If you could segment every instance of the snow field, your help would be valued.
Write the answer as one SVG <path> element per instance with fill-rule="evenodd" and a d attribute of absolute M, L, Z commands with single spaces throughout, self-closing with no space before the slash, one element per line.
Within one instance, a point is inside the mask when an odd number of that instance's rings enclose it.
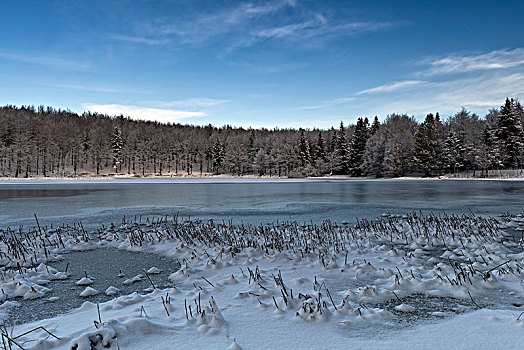
<path fill-rule="evenodd" d="M 401 218 L 386 217 L 376 222 L 361 221 L 354 227 L 339 227 L 327 222 L 319 226 L 299 226 L 295 224 L 260 227 L 232 227 L 199 222 L 160 222 L 147 226 L 132 223 L 104 232 L 103 243 L 134 251 L 147 251 L 172 257 L 180 262 L 181 268 L 169 276 L 174 286 L 142 295 L 137 293 L 119 296 L 99 306 L 101 321 L 95 328 L 93 321 L 98 319 L 98 307 L 87 300 L 81 308 L 60 316 L 16 327 L 15 335 L 41 325 L 57 334 L 61 339 L 57 340 L 45 334 L 32 334 L 24 337 L 32 349 L 86 349 L 107 347 L 112 349 L 177 348 L 342 348 L 400 348 L 411 347 L 440 348 L 450 346 L 457 348 L 520 348 L 524 337 L 524 316 L 519 318 L 522 309 L 524 262 L 522 245 L 509 230 L 522 227 L 522 218 L 486 219 L 472 216 L 424 217 L 411 214 Z M 87 239 L 83 242 L 77 242 L 73 236 L 65 240 L 74 248 L 99 244 Z M 49 273 L 41 263 L 37 268 L 39 279 Z"/>

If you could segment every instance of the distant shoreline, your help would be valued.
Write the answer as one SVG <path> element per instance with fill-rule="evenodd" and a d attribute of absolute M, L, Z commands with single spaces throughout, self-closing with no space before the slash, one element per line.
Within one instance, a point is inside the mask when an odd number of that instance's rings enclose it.
<path fill-rule="evenodd" d="M 451 176 L 447 175 L 431 177 L 409 176 L 389 178 L 354 177 L 342 175 L 314 177 L 295 177 L 259 176 L 253 175 L 237 176 L 226 174 L 215 175 L 205 174 L 201 176 L 193 175 L 178 175 L 174 176 L 168 175 L 143 176 L 125 175 L 120 175 L 97 176 L 73 176 L 69 177 L 49 176 L 34 176 L 26 178 L 16 177 L 0 177 L 0 184 L 11 184 L 58 182 L 72 183 L 76 182 L 87 183 L 92 182 L 125 183 L 138 182 L 147 183 L 148 181 L 155 182 L 228 182 L 230 181 L 238 183 L 269 182 L 295 182 L 318 181 L 419 181 L 436 180 L 459 181 L 524 181 L 524 177 L 491 177 L 485 178 L 461 176 Z"/>

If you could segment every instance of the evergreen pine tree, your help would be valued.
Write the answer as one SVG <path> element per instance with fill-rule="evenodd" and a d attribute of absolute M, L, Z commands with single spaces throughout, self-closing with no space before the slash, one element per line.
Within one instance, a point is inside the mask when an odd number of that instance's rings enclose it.
<path fill-rule="evenodd" d="M 349 153 L 348 144 L 346 136 L 346 131 L 344 126 L 342 121 L 338 132 L 334 134 L 333 157 L 332 174 L 337 175 L 347 175 L 349 172 L 349 158 L 348 160 Z"/>
<path fill-rule="evenodd" d="M 483 168 L 488 176 L 488 170 L 498 169 L 503 165 L 500 161 L 500 148 L 498 139 L 496 135 L 496 129 L 486 125 L 483 133 L 482 148 L 481 155 L 482 153 L 482 160 Z"/>
<path fill-rule="evenodd" d="M 321 131 L 319 131 L 317 143 L 314 150 L 315 159 L 318 160 L 326 161 L 328 160 L 327 156 L 326 143 Z"/>
<path fill-rule="evenodd" d="M 380 127 L 380 123 L 377 116 L 376 117 L 375 115 L 374 120 L 369 131 L 370 136 L 374 135 L 379 129 Z"/>
<path fill-rule="evenodd" d="M 507 168 L 516 168 L 521 166 L 524 149 L 524 133 L 518 110 L 517 103 L 512 99 L 507 98 L 504 105 L 500 109 L 497 127 L 497 136 L 500 142 L 502 161 L 503 165 Z"/>
<path fill-rule="evenodd" d="M 221 143 L 218 138 L 217 138 L 213 146 L 212 151 L 212 160 L 213 168 L 217 174 L 219 173 L 219 169 L 222 167 L 224 159 L 225 154 L 223 145 Z"/>
<path fill-rule="evenodd" d="M 455 132 L 451 130 L 445 140 L 443 150 L 443 165 L 445 170 L 450 173 L 455 174 L 456 171 L 462 167 L 462 163 L 460 161 L 460 141 Z"/>
<path fill-rule="evenodd" d="M 520 118 L 521 124 L 524 128 L 524 109 L 520 101 L 516 101 L 515 108 L 515 110 L 518 118 L 519 120 Z"/>
<path fill-rule="evenodd" d="M 466 139 L 465 132 L 461 130 L 458 134 L 460 142 L 460 161 L 462 166 L 462 170 L 473 169 L 475 172 L 476 160 L 476 151 L 474 146 L 470 140 Z"/>
<path fill-rule="evenodd" d="M 384 176 L 384 161 L 386 145 L 385 133 L 377 129 L 370 137 L 367 142 L 366 147 L 365 153 L 363 159 L 363 175 L 372 175 L 376 177 L 376 178 L 380 178 Z"/>
<path fill-rule="evenodd" d="M 301 163 L 302 167 L 311 164 L 311 159 L 310 148 L 309 143 L 305 135 L 304 129 L 300 128 L 300 133 L 299 152 L 299 156 Z"/>
<path fill-rule="evenodd" d="M 433 153 L 433 158 L 434 156 L 432 170 L 434 174 L 438 175 L 442 174 L 443 170 L 443 136 L 441 132 L 443 126 L 440 117 L 439 113 L 437 112 L 435 117 L 435 121 L 431 128 L 432 145 Z"/>
<path fill-rule="evenodd" d="M 358 118 L 356 126 L 351 143 L 349 155 L 349 168 L 351 176 L 361 176 L 362 172 L 363 159 L 366 148 L 366 144 L 368 137 L 368 127 L 369 123 L 367 118 L 363 119 L 362 118 Z"/>
<path fill-rule="evenodd" d="M 442 150 L 437 123 L 432 113 L 429 113 L 426 117 L 424 122 L 420 124 L 415 137 L 415 147 L 413 160 L 416 166 L 423 172 L 425 176 L 430 176 L 433 174 L 439 174 L 442 170 L 442 163 L 441 159 L 442 155 Z"/>

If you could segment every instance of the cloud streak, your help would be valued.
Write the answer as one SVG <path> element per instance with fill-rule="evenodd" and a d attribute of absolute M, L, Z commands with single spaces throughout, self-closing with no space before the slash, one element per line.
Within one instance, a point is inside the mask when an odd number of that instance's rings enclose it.
<path fill-rule="evenodd" d="M 387 22 L 352 22 L 340 23 L 329 20 L 320 14 L 315 14 L 313 18 L 305 21 L 252 31 L 248 34 L 237 40 L 226 49 L 226 55 L 239 48 L 244 48 L 253 46 L 259 43 L 271 40 L 290 41 L 295 44 L 299 43 L 301 48 L 316 48 L 323 47 L 328 43 L 336 38 L 353 36 L 363 33 L 381 31 L 393 27 L 398 24 Z"/>
<path fill-rule="evenodd" d="M 175 21 L 150 23 L 141 26 L 143 29 L 140 36 L 118 36 L 118 40 L 155 45 L 164 43 L 169 44 L 198 47 L 217 44 L 225 50 L 217 56 L 223 58 L 238 49 L 245 48 L 269 41 L 292 41 L 300 44 L 299 48 L 318 48 L 339 37 L 346 37 L 363 33 L 380 31 L 389 29 L 401 23 L 366 21 L 347 21 L 334 18 L 329 18 L 320 13 L 305 10 L 293 1 L 285 0 L 275 0 L 263 3 L 243 3 L 234 7 L 212 13 L 198 15 L 191 21 L 180 19 Z"/>
<path fill-rule="evenodd" d="M 354 102 L 343 108 L 352 114 L 370 115 L 375 113 L 385 115 L 392 113 L 405 113 L 422 116 L 430 112 L 438 111 L 443 115 L 452 114 L 464 107 L 480 114 L 487 112 L 491 108 L 498 108 L 506 97 L 524 97 L 524 72 L 520 69 L 524 62 L 524 48 L 518 48 L 513 50 L 498 50 L 476 55 L 449 55 L 434 59 L 422 61 L 430 67 L 425 70 L 411 73 L 418 76 L 424 75 L 426 80 L 406 80 L 393 82 L 356 92 L 353 96 L 322 102 L 318 105 L 302 107 L 303 110 L 334 109 L 348 103 Z"/>
<path fill-rule="evenodd" d="M 117 41 L 130 43 L 137 44 L 141 44 L 151 46 L 162 46 L 171 43 L 171 40 L 167 38 L 159 39 L 150 38 L 137 36 L 117 35 L 110 35 L 109 39 Z"/>
<path fill-rule="evenodd" d="M 363 90 L 356 93 L 356 95 L 374 94 L 385 93 L 396 92 L 396 91 L 422 85 L 428 83 L 420 80 L 408 80 L 404 81 L 387 84 L 372 88 Z"/>
<path fill-rule="evenodd" d="M 463 106 L 477 113 L 485 112 L 489 109 L 499 107 L 505 97 L 520 97 L 524 95 L 524 74 L 520 68 L 524 63 L 524 48 L 517 48 L 512 50 L 497 50 L 485 53 L 464 55 L 451 54 L 437 57 L 423 59 L 417 63 L 427 66 L 426 69 L 412 73 L 412 76 L 425 77 L 425 80 L 407 80 L 389 83 L 372 88 L 359 91 L 353 96 L 358 97 L 358 103 L 364 108 L 374 109 L 379 113 L 388 114 L 394 112 L 421 115 L 431 112 L 439 111 L 444 114 L 448 113 L 452 114 Z M 379 101 L 375 96 L 380 95 Z"/>
<path fill-rule="evenodd" d="M 2 52 L 0 52 L 0 59 L 4 59 L 14 61 L 25 63 L 33 64 L 65 69 L 82 71 L 86 71 L 90 69 L 90 64 L 84 63 L 78 61 L 66 59 L 55 57 L 48 57 L 37 55 L 24 55 Z"/>
<path fill-rule="evenodd" d="M 156 121 L 162 123 L 177 123 L 189 118 L 202 117 L 207 116 L 207 114 L 203 112 L 177 110 L 154 108 L 141 107 L 132 105 L 106 104 L 91 104 L 82 104 L 83 108 L 89 111 L 114 116 L 122 115 L 130 118 L 136 120 Z"/>
<path fill-rule="evenodd" d="M 477 113 L 485 113 L 488 109 L 499 107 L 507 96 L 518 97 L 524 95 L 524 73 L 519 72 L 507 73 L 499 71 L 474 77 L 468 77 L 436 82 L 428 82 L 424 85 L 424 89 L 411 89 L 408 93 L 396 96 L 391 100 L 378 103 L 374 98 L 359 102 L 373 107 L 378 113 L 387 114 L 394 112 L 401 113 L 407 113 L 422 116 L 427 113 L 439 111 L 443 115 L 456 113 L 463 106 Z"/>
<path fill-rule="evenodd" d="M 339 98 L 331 100 L 324 101 L 317 105 L 309 106 L 302 107 L 301 109 L 308 110 L 313 110 L 331 108 L 340 105 L 348 104 L 356 99 L 353 97 L 342 97 L 344 98 Z"/>
<path fill-rule="evenodd" d="M 424 65 L 429 65 L 428 69 L 420 73 L 427 76 L 479 71 L 505 69 L 516 67 L 524 64 L 524 48 L 517 48 L 513 50 L 497 50 L 482 54 L 474 55 L 452 55 L 436 58 L 429 58 L 419 62 Z"/>
<path fill-rule="evenodd" d="M 210 14 L 200 15 L 195 20 L 187 21 L 177 21 L 177 23 L 161 24 L 149 24 L 144 28 L 149 34 L 163 37 L 170 36 L 176 37 L 178 42 L 182 44 L 200 44 L 222 35 L 229 33 L 235 28 L 244 26 L 249 22 L 274 13 L 286 8 L 295 7 L 295 2 L 283 0 L 279 1 L 272 1 L 264 4 L 244 3 L 238 6 Z"/>
<path fill-rule="evenodd" d="M 80 85 L 70 84 L 48 83 L 36 83 L 37 85 L 55 88 L 61 89 L 85 91 L 103 93 L 112 93 L 117 94 L 126 93 L 141 94 L 145 94 L 150 93 L 146 91 L 129 89 L 115 88 L 94 86 Z"/>
<path fill-rule="evenodd" d="M 393 27 L 396 23 L 384 22 L 359 22 L 339 23 L 328 21 L 324 16 L 317 14 L 315 19 L 299 23 L 292 24 L 279 27 L 262 30 L 256 33 L 256 37 L 264 39 L 281 38 L 308 39 L 336 34 L 343 36 L 349 36 L 361 33 L 378 31 Z"/>
<path fill-rule="evenodd" d="M 202 97 L 196 97 L 194 98 L 189 98 L 181 100 L 169 101 L 150 101 L 147 103 L 163 108 L 187 108 L 191 109 L 196 108 L 208 108 L 224 104 L 230 102 L 230 100 L 221 99 L 217 99 Z"/>

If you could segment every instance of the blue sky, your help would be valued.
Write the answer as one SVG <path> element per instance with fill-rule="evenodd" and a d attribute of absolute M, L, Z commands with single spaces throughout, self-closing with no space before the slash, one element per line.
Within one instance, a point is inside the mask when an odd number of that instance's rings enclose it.
<path fill-rule="evenodd" d="M 319 1 L 293 0 L 237 1 L 140 0 L 132 1 L 0 1 L 0 104 L 50 105 L 80 112 L 87 110 L 142 118 L 186 123 L 261 127 L 329 127 L 340 122 L 353 123 L 357 117 L 378 115 L 381 120 L 389 113 L 407 113 L 421 119 L 426 113 L 439 111 L 443 116 L 451 115 L 463 106 L 482 115 L 490 109 L 501 105 L 506 96 L 524 98 L 524 1 Z"/>

